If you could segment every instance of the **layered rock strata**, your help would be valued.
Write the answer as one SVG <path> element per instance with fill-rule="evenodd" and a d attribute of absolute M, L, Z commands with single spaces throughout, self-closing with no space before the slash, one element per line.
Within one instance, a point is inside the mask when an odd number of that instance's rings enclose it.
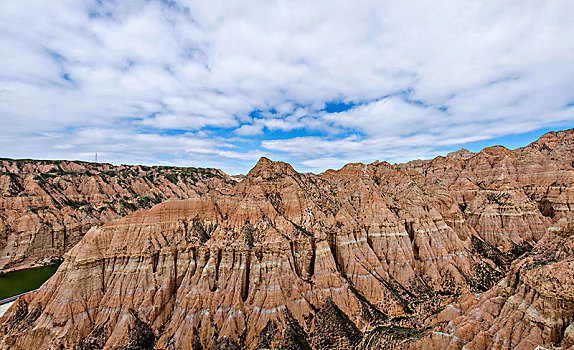
<path fill-rule="evenodd" d="M 353 164 L 318 175 L 297 173 L 290 165 L 262 158 L 246 177 L 227 191 L 214 191 L 182 201 L 168 201 L 91 229 L 67 255 L 59 270 L 39 291 L 19 299 L 1 319 L 1 348 L 74 348 L 245 349 L 269 348 L 302 349 L 369 349 L 460 346 L 449 338 L 462 339 L 459 344 L 472 346 L 487 322 L 481 319 L 463 336 L 447 327 L 465 329 L 467 311 L 482 305 L 480 299 L 468 297 L 485 290 L 484 298 L 494 294 L 516 270 L 513 260 L 535 247 L 534 254 L 561 232 L 571 218 L 570 199 L 574 169 L 572 165 L 573 131 L 550 134 L 522 149 L 511 151 L 497 147 L 473 154 L 464 151 L 431 160 L 395 165 L 385 163 Z M 553 320 L 563 317 L 562 325 L 571 323 L 569 316 L 556 310 L 562 305 L 551 300 L 542 307 Z M 567 344 L 555 326 L 541 332 L 540 339 Z M 544 296 L 561 300 L 567 297 L 551 287 L 569 281 L 560 279 L 544 286 Z M 539 285 L 550 275 L 531 272 L 527 285 Z M 461 321 L 448 324 L 446 312 L 452 308 Z M 521 288 L 519 281 L 508 281 L 512 294 Z M 493 311 L 491 319 L 511 314 Z M 501 321 L 500 328 L 507 330 L 511 323 Z M 568 271 L 567 263 L 556 271 Z M 565 249 L 559 259 L 571 253 Z M 459 306 L 468 299 L 468 307 Z"/>
<path fill-rule="evenodd" d="M 64 161 L 43 161 L 0 159 L 0 272 L 42 264 L 62 257 L 69 249 L 75 245 L 90 228 L 125 215 L 141 208 L 145 209 L 166 199 L 179 199 L 195 197 L 213 190 L 226 192 L 235 182 L 221 171 L 214 169 L 134 166 Z"/>
<path fill-rule="evenodd" d="M 434 324 L 431 331 L 414 343 L 410 345 L 412 349 L 525 349 L 534 349 L 540 347 L 551 349 L 571 349 L 574 344 L 574 221 L 569 226 L 556 234 L 551 234 L 527 255 L 515 262 L 507 276 L 494 287 L 481 295 L 468 295 L 426 322 Z"/>
<path fill-rule="evenodd" d="M 564 131 L 547 133 L 538 140 L 525 147 L 513 150 L 498 146 L 487 148 L 476 154 L 463 150 L 427 161 L 414 161 L 401 165 L 421 187 L 437 187 L 452 196 L 460 208 L 460 212 L 455 212 L 447 220 L 450 226 L 457 230 L 475 233 L 482 239 L 504 252 L 516 256 L 527 250 L 541 238 L 549 227 L 555 230 L 560 230 L 571 216 L 574 209 L 574 197 L 572 184 L 574 180 L 574 139 L 572 129 Z"/>

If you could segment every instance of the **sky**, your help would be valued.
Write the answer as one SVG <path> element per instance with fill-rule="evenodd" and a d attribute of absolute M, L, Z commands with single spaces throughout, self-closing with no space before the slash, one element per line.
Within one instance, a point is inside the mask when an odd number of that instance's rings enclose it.
<path fill-rule="evenodd" d="M 225 0 L 219 1 L 0 0 L 0 157 L 93 160 L 96 151 L 101 162 L 137 164 L 217 167 L 231 174 L 246 173 L 262 155 L 291 163 L 298 171 L 319 172 L 351 162 L 387 161 L 392 163 L 437 156 L 464 147 L 477 151 L 484 147 L 501 144 L 510 148 L 524 146 L 547 131 L 574 127 L 574 2 L 570 0 L 464 0 L 322 1 Z"/>

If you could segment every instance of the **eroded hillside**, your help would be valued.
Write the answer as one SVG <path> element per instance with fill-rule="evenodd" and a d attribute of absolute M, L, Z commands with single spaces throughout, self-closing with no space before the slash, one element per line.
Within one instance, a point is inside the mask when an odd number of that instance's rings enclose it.
<path fill-rule="evenodd" d="M 539 141 L 516 151 L 494 146 L 475 154 L 463 151 L 426 161 L 395 165 L 386 163 L 352 164 L 317 175 L 297 173 L 290 165 L 262 158 L 242 181 L 224 191 L 208 191 L 203 195 L 159 204 L 147 211 L 139 211 L 92 229 L 67 254 L 57 273 L 38 291 L 21 298 L 1 319 L 2 348 L 76 348 L 238 349 L 243 348 L 326 349 L 445 348 L 480 345 L 501 338 L 483 330 L 498 327 L 511 333 L 512 322 L 496 320 L 515 315 L 505 299 L 497 296 L 501 289 L 511 285 L 504 295 L 527 295 L 534 285 L 551 291 L 535 294 L 550 298 L 548 302 L 524 304 L 530 312 L 562 319 L 561 323 L 535 323 L 542 335 L 532 341 L 568 346 L 572 309 L 572 294 L 552 291 L 555 285 L 570 283 L 568 278 L 545 282 L 552 273 L 564 275 L 572 253 L 566 240 L 572 209 L 574 130 L 544 135 Z M 549 244 L 558 247 L 551 260 L 536 260 Z M 471 318 L 484 306 L 490 308 L 484 320 Z M 488 306 L 492 297 L 500 302 L 500 312 Z M 525 279 L 511 277 L 526 268 Z M 526 350 L 531 343 L 510 343 Z M 556 263 L 557 269 L 536 270 Z M 530 323 L 520 327 L 526 332 L 533 329 Z"/>
<path fill-rule="evenodd" d="M 227 192 L 235 182 L 218 169 L 130 166 L 67 161 L 47 161 L 0 159 L 0 272 L 16 268 L 25 268 L 59 259 L 67 251 L 76 244 L 91 227 L 96 226 L 140 209 L 146 209 L 167 199 L 193 198 L 211 191 Z"/>

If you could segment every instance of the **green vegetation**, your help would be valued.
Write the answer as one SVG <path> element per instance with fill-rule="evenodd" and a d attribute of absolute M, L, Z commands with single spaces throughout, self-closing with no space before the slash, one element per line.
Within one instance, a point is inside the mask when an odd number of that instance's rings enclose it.
<path fill-rule="evenodd" d="M 345 280 L 346 279 L 350 289 L 355 296 L 366 306 L 367 306 L 371 314 L 375 313 L 374 314 L 373 316 L 377 319 L 386 319 L 388 316 L 372 304 L 364 295 L 359 292 L 351 282 L 352 281 L 348 280 L 345 276 Z"/>
<path fill-rule="evenodd" d="M 6 161 L 10 163 L 18 163 L 35 162 L 39 162 L 42 164 L 59 164 L 64 161 L 60 160 L 45 160 L 25 159 L 18 159 L 4 158 L 0 157 L 0 161 Z"/>
<path fill-rule="evenodd" d="M 63 205 L 66 206 L 70 207 L 74 209 L 79 209 L 83 206 L 89 205 L 89 203 L 85 201 L 77 201 L 69 199 L 64 199 L 62 202 Z"/>
<path fill-rule="evenodd" d="M 140 207 L 149 207 L 149 206 L 161 203 L 162 199 L 161 197 L 150 198 L 146 196 L 138 195 L 138 203 Z"/>
<path fill-rule="evenodd" d="M 393 326 L 379 326 L 372 330 L 372 333 L 377 332 L 382 332 L 386 331 L 392 333 L 401 337 L 419 337 L 425 330 L 426 329 L 411 328 L 407 327 Z"/>
<path fill-rule="evenodd" d="M 118 175 L 119 174 L 115 171 L 103 171 L 100 173 L 110 177 L 114 177 Z"/>
<path fill-rule="evenodd" d="M 146 207 L 150 205 L 151 199 L 149 197 L 145 196 L 143 196 L 139 195 L 138 202 L 139 205 L 140 203 L 140 207 Z"/>
<path fill-rule="evenodd" d="M 254 243 L 253 228 L 248 224 L 246 224 L 243 228 L 243 233 L 245 237 L 246 242 L 249 248 L 253 248 L 254 247 Z"/>
<path fill-rule="evenodd" d="M 129 329 L 129 341 L 126 349 L 136 349 L 141 350 L 154 349 L 155 344 L 157 339 L 156 338 L 152 327 L 148 324 L 140 319 L 136 311 L 130 310 L 131 316 L 132 314 L 134 320 L 133 325 Z"/>
<path fill-rule="evenodd" d="M 178 182 L 178 181 L 174 174 L 168 173 L 167 172 L 164 176 L 166 179 L 174 184 L 177 184 Z"/>
<path fill-rule="evenodd" d="M 384 286 L 397 298 L 402 305 L 405 312 L 410 313 L 414 313 L 414 310 L 411 309 L 408 302 L 402 297 L 397 289 L 390 283 L 382 278 L 376 273 L 374 273 L 367 268 L 364 264 L 360 263 L 363 268 L 368 272 Z"/>
<path fill-rule="evenodd" d="M 119 201 L 122 206 L 127 209 L 131 211 L 135 211 L 139 208 L 134 204 L 135 203 L 129 202 L 125 200 L 120 199 Z"/>
<path fill-rule="evenodd" d="M 499 205 L 505 205 L 510 197 L 511 196 L 507 193 L 489 193 L 488 195 L 487 193 L 487 198 L 490 203 L 495 203 Z"/>
<path fill-rule="evenodd" d="M 552 259 L 552 260 L 543 261 L 539 261 L 533 262 L 533 264 L 525 266 L 524 269 L 525 270 L 529 270 L 544 266 L 554 263 L 560 262 L 557 260 Z"/>
<path fill-rule="evenodd" d="M 306 229 L 299 225 L 294 222 L 288 218 L 284 215 L 283 216 L 284 218 L 292 224 L 295 228 L 309 237 L 314 237 L 313 233 L 310 232 L 306 230 Z"/>
<path fill-rule="evenodd" d="M 57 177 L 57 175 L 50 173 L 38 173 L 34 178 L 34 180 L 38 182 L 39 184 L 43 184 L 47 182 L 50 179 Z"/>
<path fill-rule="evenodd" d="M 154 181 L 154 175 L 150 173 L 145 175 L 144 176 L 145 180 L 146 179 L 151 183 L 155 182 Z"/>
<path fill-rule="evenodd" d="M 201 229 L 199 238 L 201 243 L 204 243 L 208 241 L 211 237 L 205 230 L 202 230 Z"/>

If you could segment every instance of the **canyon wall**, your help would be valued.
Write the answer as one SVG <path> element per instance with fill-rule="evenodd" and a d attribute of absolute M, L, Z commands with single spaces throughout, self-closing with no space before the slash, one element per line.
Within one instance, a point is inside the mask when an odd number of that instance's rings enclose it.
<path fill-rule="evenodd" d="M 183 200 L 168 201 L 90 229 L 78 244 L 68 251 L 57 273 L 36 292 L 20 298 L 0 320 L 1 347 L 7 349 L 51 348 L 264 349 L 366 349 L 471 347 L 479 350 L 499 341 L 526 349 L 526 344 L 569 346 L 572 309 L 570 288 L 560 289 L 561 284 L 568 286 L 571 254 L 569 238 L 572 203 L 574 132 L 570 130 L 543 136 L 539 141 L 515 151 L 496 146 L 474 154 L 464 150 L 428 161 L 394 165 L 378 161 L 368 165 L 356 163 L 317 175 L 297 173 L 290 165 L 262 158 L 240 183 Z M 536 322 L 514 321 L 517 310 L 541 310 L 540 334 L 523 343 L 504 342 L 503 334 L 525 339 L 511 327 L 531 334 Z"/>
<path fill-rule="evenodd" d="M 90 228 L 140 209 L 148 208 L 167 199 L 179 199 L 195 197 L 211 191 L 227 191 L 235 181 L 217 169 L 132 166 L 115 166 L 108 164 L 65 161 L 45 161 L 0 159 L 0 273 L 13 269 L 26 268 L 60 259 L 67 251 L 77 243 Z"/>
<path fill-rule="evenodd" d="M 506 277 L 490 290 L 480 295 L 466 295 L 436 316 L 430 318 L 426 321 L 430 326 L 430 331 L 411 345 L 411 349 L 466 349 L 470 350 L 487 349 L 534 349 L 540 346 L 550 349 L 571 349 L 574 345 L 574 222 L 570 222 L 569 226 L 556 233 L 551 233 L 530 252 L 515 262 Z"/>

